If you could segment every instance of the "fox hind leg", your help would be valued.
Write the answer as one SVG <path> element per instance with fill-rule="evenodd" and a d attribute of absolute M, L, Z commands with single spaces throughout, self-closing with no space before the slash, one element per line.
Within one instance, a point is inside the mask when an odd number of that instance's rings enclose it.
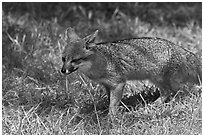
<path fill-rule="evenodd" d="M 162 82 L 161 80 L 158 84 L 158 87 L 160 87 L 160 93 L 161 99 L 163 103 L 167 103 L 171 101 L 175 96 L 180 89 L 181 86 L 183 81 L 182 77 L 180 73 L 175 72 L 175 73 L 170 76 L 171 77 L 166 77 Z"/>
<path fill-rule="evenodd" d="M 178 94 L 179 90 L 181 89 L 184 84 L 184 80 L 181 72 L 177 71 L 179 72 L 175 72 L 170 79 L 169 83 L 170 85 L 171 92 L 171 96 L 174 97 Z"/>

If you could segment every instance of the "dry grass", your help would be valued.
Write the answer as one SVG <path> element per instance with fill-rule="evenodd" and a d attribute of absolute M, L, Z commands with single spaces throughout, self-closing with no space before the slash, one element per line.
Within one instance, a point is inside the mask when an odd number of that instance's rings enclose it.
<path fill-rule="evenodd" d="M 196 54 L 201 55 L 202 45 L 202 29 L 199 25 L 200 13 L 197 9 L 196 4 L 188 5 L 184 5 L 169 13 L 168 19 L 163 18 L 167 15 L 166 11 L 161 14 L 164 7 L 158 9 L 158 5 L 149 3 L 145 4 L 133 5 L 140 9 L 137 13 L 141 14 L 136 16 L 131 4 L 127 4 L 126 8 L 122 7 L 118 9 L 121 5 L 117 3 L 114 8 L 109 4 L 103 5 L 99 3 L 95 9 L 91 10 L 91 5 L 71 3 L 68 11 L 60 4 L 55 7 L 53 4 L 43 5 L 44 11 L 38 12 L 36 5 L 32 5 L 26 4 L 21 7 L 17 4 L 13 10 L 9 8 L 10 4 L 3 4 L 2 39 L 2 122 L 2 134 L 6 135 L 62 135 L 75 134 L 79 135 L 83 134 L 111 134 L 162 135 L 166 134 L 171 135 L 193 135 L 202 134 L 202 99 L 201 94 L 198 89 L 188 89 L 186 93 L 180 92 L 176 97 L 176 99 L 168 104 L 158 104 L 154 102 L 159 96 L 158 90 L 145 82 L 133 83 L 126 87 L 127 93 L 122 100 L 124 104 L 120 104 L 118 114 L 116 118 L 117 124 L 114 125 L 107 115 L 108 103 L 102 87 L 77 72 L 67 77 L 63 76 L 59 72 L 62 64 L 61 59 L 61 54 L 62 48 L 60 43 L 63 41 L 60 35 L 66 27 L 73 26 L 81 37 L 92 32 L 99 28 L 99 36 L 97 41 L 105 41 L 131 37 L 146 36 L 161 37 L 172 41 L 188 49 Z M 105 8 L 109 8 L 114 12 L 106 13 L 102 12 Z M 152 14 L 155 19 L 146 21 L 145 13 L 148 18 Z M 152 11 L 150 15 L 146 12 L 148 5 Z M 186 19 L 178 20 L 176 16 L 179 11 L 178 17 L 186 17 Z M 54 7 L 60 11 L 47 12 Z M 198 18 L 189 18 L 199 12 Z M 31 9 L 24 13 L 25 8 Z M 171 9 L 171 5 L 165 7 Z M 61 15 L 54 18 L 53 15 Z M 65 19 L 68 15 L 69 19 Z M 143 6 L 144 10 L 140 7 Z M 173 21 L 172 24 L 169 20 Z"/>

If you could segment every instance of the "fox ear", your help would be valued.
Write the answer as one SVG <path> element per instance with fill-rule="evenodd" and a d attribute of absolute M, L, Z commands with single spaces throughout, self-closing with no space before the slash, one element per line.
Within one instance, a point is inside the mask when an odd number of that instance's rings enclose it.
<path fill-rule="evenodd" d="M 92 34 L 87 36 L 83 39 L 85 40 L 87 44 L 92 43 L 94 43 L 95 39 L 96 38 L 98 34 L 98 30 L 97 30 Z"/>
<path fill-rule="evenodd" d="M 78 36 L 73 28 L 70 27 L 66 29 L 65 34 L 66 35 L 66 39 L 69 43 L 71 41 L 75 41 L 81 38 L 78 37 L 80 36 Z"/>

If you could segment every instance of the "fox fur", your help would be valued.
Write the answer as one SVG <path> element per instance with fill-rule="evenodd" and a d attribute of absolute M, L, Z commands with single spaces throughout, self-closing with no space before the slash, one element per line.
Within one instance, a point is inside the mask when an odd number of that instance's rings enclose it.
<path fill-rule="evenodd" d="M 123 93 L 123 89 L 125 85 L 126 81 L 133 80 L 149 80 L 159 88 L 164 101 L 166 102 L 169 100 L 170 96 L 175 95 L 180 88 L 182 84 L 187 83 L 200 84 L 200 80 L 202 79 L 202 73 L 201 60 L 194 54 L 167 40 L 159 38 L 148 37 L 136 38 L 128 39 L 111 42 L 95 43 L 95 39 L 97 35 L 98 31 L 82 39 L 75 32 L 73 28 L 67 28 L 66 33 L 67 39 L 65 48 L 62 55 L 63 66 L 61 70 L 62 73 L 68 75 L 77 70 L 78 71 L 84 74 L 92 80 L 102 84 L 105 88 L 110 101 L 109 112 L 116 113 L 116 107 L 119 103 L 122 97 Z"/>

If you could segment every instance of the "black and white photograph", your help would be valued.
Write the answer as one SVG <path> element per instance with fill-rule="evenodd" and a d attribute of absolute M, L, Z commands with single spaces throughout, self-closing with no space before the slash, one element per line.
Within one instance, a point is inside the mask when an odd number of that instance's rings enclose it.
<path fill-rule="evenodd" d="M 52 2 L 9 2 L 3 1 L 2 6 L 2 95 L 2 135 L 202 135 L 202 2 L 172 2 L 116 1 L 76 2 L 72 1 Z"/>

